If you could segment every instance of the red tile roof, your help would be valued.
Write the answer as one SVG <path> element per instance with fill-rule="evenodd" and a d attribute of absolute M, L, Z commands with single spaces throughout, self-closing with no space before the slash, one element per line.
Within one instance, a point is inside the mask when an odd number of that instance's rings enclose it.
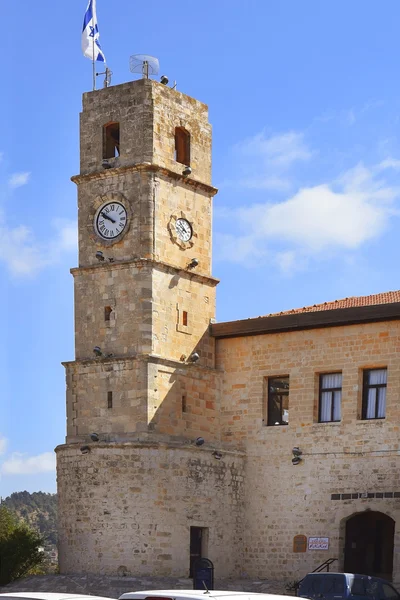
<path fill-rule="evenodd" d="M 369 306 L 373 305 L 388 304 L 400 302 L 400 290 L 396 290 L 367 296 L 351 297 L 313 305 L 270 314 L 266 316 L 273 316 L 294 314 L 314 312 L 347 308 Z"/>

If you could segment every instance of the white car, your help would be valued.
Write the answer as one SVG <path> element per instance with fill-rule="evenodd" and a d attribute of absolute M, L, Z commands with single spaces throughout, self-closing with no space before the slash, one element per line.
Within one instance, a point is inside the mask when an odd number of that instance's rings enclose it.
<path fill-rule="evenodd" d="M 15 599 L 24 600 L 116 600 L 113 599 L 97 596 L 85 594 L 59 593 L 35 592 L 12 592 L 8 593 L 0 593 L 0 600 L 17 600 Z"/>
<path fill-rule="evenodd" d="M 205 590 L 155 590 L 132 592 L 125 593 L 120 596 L 118 600 L 209 600 L 289 600 L 293 600 L 292 596 L 262 593 L 227 591 Z"/>

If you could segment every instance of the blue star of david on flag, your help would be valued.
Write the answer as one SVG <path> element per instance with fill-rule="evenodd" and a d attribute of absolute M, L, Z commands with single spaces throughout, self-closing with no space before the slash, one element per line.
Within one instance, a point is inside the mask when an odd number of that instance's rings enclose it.
<path fill-rule="evenodd" d="M 98 41 L 99 35 L 96 11 L 96 0 L 89 0 L 89 2 L 85 13 L 82 34 L 82 49 L 84 56 L 93 61 L 97 61 L 106 62 L 105 56 Z"/>

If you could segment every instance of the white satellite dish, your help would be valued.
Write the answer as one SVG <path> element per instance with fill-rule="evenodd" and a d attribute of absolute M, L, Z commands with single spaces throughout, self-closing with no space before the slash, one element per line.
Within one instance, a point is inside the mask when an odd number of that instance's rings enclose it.
<path fill-rule="evenodd" d="M 138 54 L 130 56 L 130 71 L 133 73 L 138 73 L 142 74 L 142 77 L 147 79 L 152 75 L 157 75 L 159 72 L 159 62 L 157 58 L 149 55 Z"/>

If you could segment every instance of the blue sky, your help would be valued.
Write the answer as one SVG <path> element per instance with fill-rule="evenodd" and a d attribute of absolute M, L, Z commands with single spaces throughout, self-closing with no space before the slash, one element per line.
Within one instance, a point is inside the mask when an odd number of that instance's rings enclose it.
<path fill-rule="evenodd" d="M 201 2 L 173 1 L 97 0 L 101 42 L 116 84 L 130 80 L 129 55 L 143 52 L 159 57 L 162 73 L 177 81 L 179 90 L 208 103 L 214 132 L 213 182 L 220 190 L 214 205 L 214 275 L 220 279 L 217 317 L 219 321 L 244 318 L 353 295 L 363 295 L 399 288 L 400 130 L 400 4 L 395 0 L 324 0 L 205 0 Z M 69 268 L 76 265 L 76 190 L 69 177 L 78 172 L 78 121 L 82 92 L 91 90 L 91 63 L 81 55 L 80 36 L 86 0 L 52 1 L 0 0 L 2 68 L 0 163 L 0 283 L 3 317 L 0 351 L 0 496 L 21 490 L 56 491 L 53 448 L 65 439 L 65 378 L 61 361 L 73 359 L 73 288 Z"/>

